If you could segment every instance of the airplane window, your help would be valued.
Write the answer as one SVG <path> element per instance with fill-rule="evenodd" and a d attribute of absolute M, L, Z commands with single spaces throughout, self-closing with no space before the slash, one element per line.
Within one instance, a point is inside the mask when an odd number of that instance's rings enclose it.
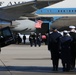
<path fill-rule="evenodd" d="M 49 10 L 46 11 L 49 12 Z"/>
<path fill-rule="evenodd" d="M 61 11 L 62 13 L 62 10 Z"/>
<path fill-rule="evenodd" d="M 51 12 L 51 10 L 47 10 L 47 12 Z"/>
<path fill-rule="evenodd" d="M 62 10 L 58 10 L 58 12 L 62 12 Z"/>
<path fill-rule="evenodd" d="M 73 9 L 72 12 L 74 12 Z"/>
<path fill-rule="evenodd" d="M 65 12 L 65 10 L 62 11 Z"/>
<path fill-rule="evenodd" d="M 68 11 L 71 12 L 71 10 Z"/>
<path fill-rule="evenodd" d="M 57 11 L 60 12 L 60 10 Z"/>

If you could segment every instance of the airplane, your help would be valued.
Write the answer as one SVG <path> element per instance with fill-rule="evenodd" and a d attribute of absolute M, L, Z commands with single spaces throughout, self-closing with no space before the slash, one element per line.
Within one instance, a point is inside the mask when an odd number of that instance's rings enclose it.
<path fill-rule="evenodd" d="M 11 26 L 15 28 L 14 26 L 16 26 L 12 24 L 13 22 L 11 22 L 17 20 L 17 19 L 21 19 L 22 16 L 26 17 L 25 20 L 27 17 L 34 17 L 35 15 L 33 14 L 35 10 L 36 11 L 36 10 L 52 4 L 61 1 L 61 0 L 46 0 L 44 1 L 44 0 L 17 0 L 17 1 L 13 0 L 12 1 L 10 0 L 7 1 L 6 0 L 0 0 L 0 9 L 2 10 L 0 11 L 0 26 L 2 27 L 3 26 L 3 28 L 6 22 L 6 27 L 8 22 L 10 25 Z M 25 28 L 25 30 L 27 29 Z M 26 25 L 27 28 L 27 25 Z M 20 21 L 20 20 L 19 20 Z M 21 21 L 22 21 L 22 20 Z M 4 23 L 3 22 L 4 22 Z M 3 24 L 4 24 L 4 25 Z"/>
<path fill-rule="evenodd" d="M 66 0 L 59 2 L 55 4 L 49 6 L 38 10 L 36 11 L 36 15 L 38 15 L 40 17 L 48 17 L 52 18 L 53 16 L 52 22 L 51 20 L 51 25 L 49 26 L 54 27 L 56 27 L 60 30 L 67 29 L 69 25 L 75 25 L 76 27 L 76 21 L 75 23 L 76 15 L 76 1 L 74 0 L 75 1 L 69 0 Z M 59 20 L 60 20 L 60 21 L 59 22 Z"/>
<path fill-rule="evenodd" d="M 35 22 L 30 20 L 27 20 L 28 17 L 33 17 L 37 15 L 34 14 L 34 10 L 35 12 L 36 10 L 44 7 L 55 3 L 63 0 L 16 0 L 18 1 L 12 0 L 13 1 L 9 0 L 8 1 L 4 0 L 0 0 L 0 10 L 1 8 L 0 15 L 0 27 L 10 26 L 13 31 L 17 31 L 18 32 L 22 30 L 23 32 L 26 31 L 31 31 L 35 30 L 35 25 L 34 27 L 35 23 L 34 25 Z M 22 19 L 24 15 L 25 19 L 24 21 L 24 18 L 22 22 Z M 21 23 L 24 22 L 24 24 Z M 31 23 L 31 24 L 28 23 L 32 22 Z"/>
<path fill-rule="evenodd" d="M 56 2 L 60 1 L 62 0 L 15 0 L 17 1 L 14 0 L 10 1 L 12 0 L 5 1 L 7 0 L 0 0 L 0 24 L 1 22 L 0 26 L 1 36 L 0 35 L 1 39 L 0 37 L 1 41 L 3 39 L 7 39 L 5 40 L 7 41 L 3 40 L 0 44 L 2 44 L 3 47 L 11 43 L 11 37 L 13 41 L 14 40 L 12 34 L 13 33 L 11 33 L 9 28 L 3 28 L 5 24 L 6 27 L 6 24 L 9 25 L 7 24 L 11 25 L 12 29 L 13 28 L 16 30 L 17 30 L 18 27 L 16 26 L 20 26 L 19 30 L 21 28 L 24 30 L 24 29 L 23 25 L 22 27 L 19 25 L 15 26 L 17 28 L 14 28 L 14 25 L 13 27 L 12 24 L 13 22 L 11 22 L 17 20 L 18 21 L 18 22 L 16 22 L 14 23 L 19 24 L 19 22 L 18 20 L 18 19 L 22 16 L 28 17 L 34 15 L 32 16 L 36 16 L 34 14 L 36 10 L 47 6 Z M 25 28 L 26 31 L 28 28 Z M 4 36 L 3 34 L 4 32 Z"/>

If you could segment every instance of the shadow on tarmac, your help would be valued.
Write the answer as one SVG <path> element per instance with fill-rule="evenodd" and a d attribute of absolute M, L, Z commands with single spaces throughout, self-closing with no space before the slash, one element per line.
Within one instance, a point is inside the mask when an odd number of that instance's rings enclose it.
<path fill-rule="evenodd" d="M 0 71 L 6 71 L 9 70 L 9 71 L 22 71 L 22 72 L 39 72 L 39 73 L 59 73 L 60 74 L 61 73 L 62 74 L 62 73 L 67 73 L 67 74 L 76 74 L 76 67 L 74 71 L 70 71 L 70 72 L 63 72 L 61 67 L 59 67 L 58 71 L 52 71 L 52 67 L 42 67 L 42 66 L 6 66 L 6 69 L 5 69 L 5 67 L 2 66 L 0 66 Z M 6 69 L 7 69 L 7 70 Z"/>

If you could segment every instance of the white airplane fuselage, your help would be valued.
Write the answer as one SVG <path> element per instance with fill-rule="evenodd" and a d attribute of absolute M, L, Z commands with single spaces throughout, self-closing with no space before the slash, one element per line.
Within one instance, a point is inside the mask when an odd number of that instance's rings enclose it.
<path fill-rule="evenodd" d="M 69 25 L 71 25 L 71 23 L 70 22 L 72 22 L 72 24 L 76 26 L 76 22 L 74 21 L 74 17 L 76 17 L 76 0 L 73 1 L 73 0 L 65 0 L 47 7 L 43 8 L 37 11 L 36 11 L 36 13 L 39 17 L 53 17 L 53 19 L 51 25 L 50 25 L 51 27 L 57 27 L 57 28 L 66 29 L 66 26 L 68 28 Z M 60 20 L 59 22 L 58 20 Z M 62 18 L 65 17 L 65 18 Z M 71 21 L 70 21 L 71 20 Z"/>
<path fill-rule="evenodd" d="M 16 31 L 34 31 L 35 29 L 35 25 L 34 27 L 35 24 L 36 23 L 30 20 L 18 20 L 16 19 L 20 19 L 20 17 L 24 17 L 22 16 L 27 17 L 28 17 L 29 14 L 29 16 L 32 15 L 30 16 L 35 15 L 31 13 L 35 12 L 38 8 L 39 9 L 49 5 L 55 3 L 50 0 L 0 0 L 0 10 L 1 8 L 0 15 L 0 26 L 4 26 L 8 25 L 6 26 L 11 25 L 12 26 L 11 30 Z M 56 2 L 60 0 L 55 0 L 57 1 L 53 0 Z"/>
<path fill-rule="evenodd" d="M 36 14 L 40 17 L 49 17 L 62 16 L 76 16 L 76 1 L 74 0 L 75 1 L 69 0 L 65 0 L 63 1 L 62 1 L 58 3 L 52 5 L 44 8 L 37 11 Z"/>

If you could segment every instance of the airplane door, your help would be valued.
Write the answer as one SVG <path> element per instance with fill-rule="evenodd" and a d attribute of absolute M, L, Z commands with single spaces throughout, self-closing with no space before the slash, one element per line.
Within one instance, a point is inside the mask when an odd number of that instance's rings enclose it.
<path fill-rule="evenodd" d="M 49 33 L 49 23 L 42 23 L 42 24 L 41 28 L 36 28 L 36 33 L 41 33 L 42 34 Z"/>

